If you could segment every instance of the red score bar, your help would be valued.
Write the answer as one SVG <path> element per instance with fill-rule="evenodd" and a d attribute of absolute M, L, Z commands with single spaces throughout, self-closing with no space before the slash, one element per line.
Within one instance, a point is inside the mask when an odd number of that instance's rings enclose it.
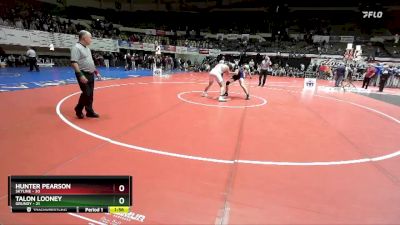
<path fill-rule="evenodd" d="M 77 184 L 71 184 L 71 188 L 65 189 L 51 189 L 41 188 L 37 194 L 85 194 L 83 195 L 90 194 L 119 194 L 117 193 L 124 194 L 128 194 L 129 192 L 129 184 L 106 184 L 99 185 Z M 33 189 L 31 194 L 35 193 L 36 190 Z M 124 185 L 124 189 L 119 186 Z"/>
<path fill-rule="evenodd" d="M 132 177 L 128 176 L 9 176 L 9 194 L 35 194 L 39 195 L 46 194 L 70 194 L 79 195 L 102 194 L 130 194 L 131 192 Z"/>

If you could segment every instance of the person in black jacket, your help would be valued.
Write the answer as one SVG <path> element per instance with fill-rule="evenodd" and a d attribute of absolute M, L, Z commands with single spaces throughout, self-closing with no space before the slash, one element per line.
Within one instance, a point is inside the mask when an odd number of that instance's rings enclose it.
<path fill-rule="evenodd" d="M 379 88 L 379 92 L 383 92 L 383 90 L 389 77 L 393 76 L 395 72 L 393 65 L 390 65 L 389 67 L 386 65 L 385 64 L 380 78 Z"/>
<path fill-rule="evenodd" d="M 337 68 L 335 72 L 336 72 L 336 78 L 335 87 L 339 87 L 340 86 L 345 75 L 346 69 L 346 68 L 342 62 Z"/>

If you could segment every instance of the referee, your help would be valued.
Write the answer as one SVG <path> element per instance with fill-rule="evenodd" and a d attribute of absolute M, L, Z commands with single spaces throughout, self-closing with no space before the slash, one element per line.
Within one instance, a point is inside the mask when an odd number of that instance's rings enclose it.
<path fill-rule="evenodd" d="M 266 81 L 267 75 L 271 75 L 272 73 L 272 69 L 271 71 L 270 67 L 272 64 L 269 57 L 267 56 L 266 55 L 264 59 L 261 63 L 261 68 L 259 78 L 259 84 L 258 86 L 264 87 Z"/>
<path fill-rule="evenodd" d="M 71 52 L 71 64 L 75 72 L 77 79 L 79 85 L 82 92 L 80 96 L 79 101 L 75 108 L 76 116 L 80 119 L 84 118 L 82 111 L 85 107 L 87 117 L 98 118 L 99 116 L 93 109 L 94 76 L 97 76 L 98 79 L 101 79 L 100 73 L 96 70 L 90 49 L 87 46 L 91 44 L 92 40 L 91 34 L 88 31 L 82 30 L 79 33 L 79 41 L 72 47 Z"/>

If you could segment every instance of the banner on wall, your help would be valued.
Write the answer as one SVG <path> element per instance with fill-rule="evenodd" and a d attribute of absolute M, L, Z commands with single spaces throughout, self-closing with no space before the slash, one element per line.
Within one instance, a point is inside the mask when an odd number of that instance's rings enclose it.
<path fill-rule="evenodd" d="M 324 64 L 332 68 L 332 67 L 336 67 L 340 64 L 345 63 L 343 60 L 343 58 L 336 58 L 338 59 L 330 58 L 312 58 L 311 60 L 311 64 L 315 64 L 319 65 Z M 367 64 L 365 61 L 361 61 L 355 62 L 354 61 L 349 64 L 351 65 L 364 65 L 366 68 Z"/>
<path fill-rule="evenodd" d="M 354 36 L 340 36 L 340 42 L 346 43 L 350 43 L 354 42 Z"/>
<path fill-rule="evenodd" d="M 217 56 L 221 54 L 221 50 L 219 49 L 209 49 L 209 55 L 212 56 Z"/>
<path fill-rule="evenodd" d="M 260 37 L 268 38 L 272 37 L 272 33 L 258 33 L 256 34 L 262 36 Z"/>
<path fill-rule="evenodd" d="M 128 42 L 123 40 L 119 40 L 118 43 L 118 45 L 122 48 L 129 48 L 129 46 L 130 46 Z"/>
<path fill-rule="evenodd" d="M 173 36 L 175 33 L 172 31 L 166 31 L 165 34 L 169 36 Z"/>
<path fill-rule="evenodd" d="M 374 37 L 370 38 L 370 41 L 373 42 L 379 42 L 384 43 L 385 39 L 381 37 Z"/>
<path fill-rule="evenodd" d="M 187 50 L 188 53 L 198 53 L 199 51 L 199 49 L 195 47 L 188 47 Z"/>
<path fill-rule="evenodd" d="M 174 52 L 176 52 L 176 47 L 171 45 L 166 45 L 164 48 L 165 51 Z"/>
<path fill-rule="evenodd" d="M 340 42 L 341 38 L 340 36 L 330 36 L 330 42 Z"/>
<path fill-rule="evenodd" d="M 143 48 L 143 44 L 139 42 L 133 42 L 130 44 L 131 48 L 132 48 L 136 50 L 142 50 Z"/>
<path fill-rule="evenodd" d="M 318 35 L 314 35 L 313 37 L 312 35 L 313 42 L 316 43 L 320 43 L 325 41 L 327 43 L 329 42 L 330 38 L 329 36 Z"/>
<path fill-rule="evenodd" d="M 304 40 L 304 34 L 289 34 L 289 37 L 292 38 L 299 40 Z"/>
<path fill-rule="evenodd" d="M 163 30 L 156 30 L 156 35 L 161 36 L 165 36 L 166 34 L 167 33 Z"/>
<path fill-rule="evenodd" d="M 239 38 L 240 38 L 239 34 L 229 34 L 225 35 L 226 39 L 231 40 L 235 40 Z"/>
<path fill-rule="evenodd" d="M 179 53 L 187 53 L 187 47 L 180 46 L 176 46 L 176 52 Z"/>
<path fill-rule="evenodd" d="M 200 54 L 207 55 L 209 54 L 209 49 L 200 49 L 199 52 Z"/>
<path fill-rule="evenodd" d="M 154 29 L 146 29 L 145 34 L 152 35 L 156 35 L 157 31 Z"/>
<path fill-rule="evenodd" d="M 150 51 L 155 51 L 155 44 L 151 43 L 143 43 L 143 50 Z"/>

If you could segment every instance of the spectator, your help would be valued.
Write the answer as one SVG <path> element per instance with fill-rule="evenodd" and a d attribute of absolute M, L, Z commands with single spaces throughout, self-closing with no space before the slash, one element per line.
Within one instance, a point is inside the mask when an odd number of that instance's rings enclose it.
<path fill-rule="evenodd" d="M 126 63 L 125 70 L 131 70 L 132 68 L 132 58 L 129 52 L 125 55 L 124 59 L 125 57 Z"/>
<path fill-rule="evenodd" d="M 37 72 L 39 72 L 39 66 L 37 64 L 37 55 L 34 49 L 32 48 L 28 48 L 28 52 L 27 50 L 26 55 L 28 56 L 30 67 L 30 72 L 33 71 L 33 67 L 35 67 Z"/>
<path fill-rule="evenodd" d="M 12 23 L 7 19 L 3 21 L 3 25 L 6 26 L 12 26 Z"/>
<path fill-rule="evenodd" d="M 109 68 L 110 66 L 111 58 L 111 54 L 112 53 L 108 52 L 103 56 L 104 60 L 105 67 Z"/>
<path fill-rule="evenodd" d="M 383 92 L 383 90 L 386 85 L 386 83 L 390 76 L 393 75 L 393 69 L 392 65 L 389 69 L 388 65 L 384 65 L 382 71 L 380 78 L 379 87 L 379 91 L 377 92 Z"/>
<path fill-rule="evenodd" d="M 369 65 L 366 72 L 365 71 L 362 87 L 363 88 L 367 89 L 369 85 L 369 83 L 371 79 L 375 74 L 376 70 L 374 66 L 371 64 L 369 64 Z"/>
<path fill-rule="evenodd" d="M 49 27 L 48 27 L 47 23 L 43 23 L 42 30 L 44 31 L 48 31 Z"/>
<path fill-rule="evenodd" d="M 26 56 L 25 56 L 22 54 L 21 54 L 18 59 L 19 60 L 19 64 L 23 66 L 26 65 Z"/>
<path fill-rule="evenodd" d="M 37 30 L 36 22 L 35 21 L 31 21 L 29 27 L 30 30 Z"/>
<path fill-rule="evenodd" d="M 335 87 L 339 87 L 341 84 L 346 72 L 346 68 L 344 64 L 342 62 L 338 67 L 335 72 L 336 74 L 336 78 Z"/>
<path fill-rule="evenodd" d="M 15 67 L 15 57 L 13 55 L 9 55 L 7 61 L 9 66 L 11 67 Z"/>
<path fill-rule="evenodd" d="M 16 28 L 23 29 L 24 29 L 24 27 L 21 19 L 17 19 L 16 23 L 15 21 Z"/>

